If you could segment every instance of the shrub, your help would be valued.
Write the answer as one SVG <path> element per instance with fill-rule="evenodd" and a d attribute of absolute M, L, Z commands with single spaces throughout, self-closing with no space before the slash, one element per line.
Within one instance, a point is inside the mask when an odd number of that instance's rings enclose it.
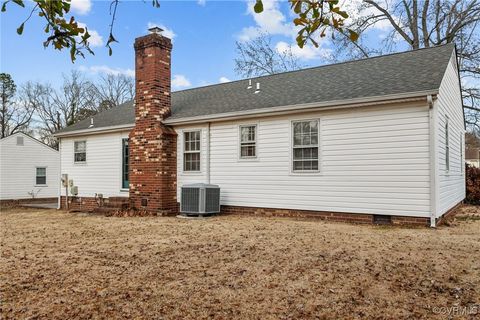
<path fill-rule="evenodd" d="M 467 164 L 466 167 L 466 197 L 465 202 L 469 204 L 480 205 L 480 168 L 473 167 Z"/>

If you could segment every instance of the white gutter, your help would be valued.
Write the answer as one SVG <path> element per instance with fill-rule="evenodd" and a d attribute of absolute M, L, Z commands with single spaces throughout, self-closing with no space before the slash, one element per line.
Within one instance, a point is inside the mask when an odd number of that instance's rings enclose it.
<path fill-rule="evenodd" d="M 429 147 L 430 175 L 430 227 L 435 228 L 436 226 L 436 215 L 437 207 L 436 209 L 437 199 L 437 181 L 438 167 L 436 159 L 437 153 L 436 125 L 437 113 L 433 100 L 432 95 L 428 95 L 427 100 L 429 108 Z"/>
<path fill-rule="evenodd" d="M 111 126 L 95 128 L 90 128 L 84 129 L 65 132 L 62 132 L 58 133 L 52 135 L 57 138 L 62 137 L 84 135 L 95 134 L 101 132 L 103 133 L 110 132 L 129 130 L 133 129 L 134 127 L 134 123 L 130 124 Z"/>
<path fill-rule="evenodd" d="M 206 170 L 207 184 L 210 184 L 210 142 L 210 122 L 207 123 L 206 138 Z"/>
<path fill-rule="evenodd" d="M 59 185 L 58 196 L 58 203 L 57 208 L 58 210 L 61 209 L 61 193 L 62 189 L 61 174 L 62 170 L 61 163 L 62 163 L 61 158 L 61 139 L 58 139 L 58 143 L 59 151 L 58 149 L 59 155 L 59 174 L 58 179 L 60 179 Z"/>
<path fill-rule="evenodd" d="M 434 95 L 438 94 L 438 90 L 431 90 L 429 91 L 422 91 L 390 95 L 342 100 L 335 100 L 318 103 L 312 103 L 291 105 L 267 108 L 231 112 L 209 115 L 187 117 L 176 119 L 167 119 L 163 121 L 164 124 L 171 125 L 188 124 L 195 123 L 231 120 L 234 119 L 249 118 L 273 114 L 278 115 L 296 113 L 300 111 L 308 111 L 320 108 L 323 110 L 330 110 L 342 108 L 347 108 L 378 105 L 380 104 L 415 101 L 420 100 L 425 100 L 426 95 Z"/>

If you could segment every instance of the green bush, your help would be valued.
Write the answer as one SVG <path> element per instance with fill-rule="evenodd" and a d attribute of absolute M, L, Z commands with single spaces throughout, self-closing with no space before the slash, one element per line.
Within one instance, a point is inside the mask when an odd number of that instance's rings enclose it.
<path fill-rule="evenodd" d="M 473 167 L 467 164 L 466 167 L 466 197 L 465 202 L 469 204 L 480 205 L 480 168 Z"/>

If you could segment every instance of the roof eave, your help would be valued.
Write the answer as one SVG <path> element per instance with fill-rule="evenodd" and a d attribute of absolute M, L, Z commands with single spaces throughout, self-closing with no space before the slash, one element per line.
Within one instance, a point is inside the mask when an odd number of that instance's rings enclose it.
<path fill-rule="evenodd" d="M 223 121 L 228 120 L 249 118 L 261 116 L 288 114 L 309 111 L 313 111 L 316 109 L 327 110 L 358 107 L 400 102 L 417 101 L 425 98 L 429 95 L 437 95 L 439 90 L 429 90 L 425 91 L 412 92 L 399 94 L 378 96 L 341 100 L 336 100 L 319 103 L 312 103 L 291 105 L 249 110 L 207 115 L 180 118 L 167 119 L 162 122 L 168 125 L 179 125 Z M 130 130 L 134 128 L 134 123 L 122 125 L 83 129 L 53 134 L 54 137 L 61 138 L 75 136 Z"/>
<path fill-rule="evenodd" d="M 94 128 L 90 128 L 70 131 L 64 132 L 59 132 L 52 135 L 57 138 L 61 138 L 73 136 L 86 135 L 101 133 L 115 132 L 120 131 L 124 131 L 132 129 L 134 127 L 134 123 L 130 123 L 132 124 L 128 124 L 112 126 Z"/>
<path fill-rule="evenodd" d="M 390 103 L 414 101 L 425 99 L 429 95 L 438 95 L 438 89 L 432 90 L 413 92 L 398 94 L 341 100 L 335 100 L 318 103 L 311 103 L 291 105 L 249 110 L 224 113 L 217 114 L 168 119 L 164 120 L 163 123 L 169 125 L 177 125 L 192 124 L 206 122 L 213 122 L 237 119 L 241 119 L 262 116 L 288 114 L 309 111 L 313 111 L 316 109 L 326 110 L 358 107 Z"/>

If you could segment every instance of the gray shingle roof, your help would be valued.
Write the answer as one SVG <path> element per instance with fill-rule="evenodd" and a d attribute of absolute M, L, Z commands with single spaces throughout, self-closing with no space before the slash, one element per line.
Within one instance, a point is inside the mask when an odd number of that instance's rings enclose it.
<path fill-rule="evenodd" d="M 173 92 L 172 97 L 172 116 L 168 119 L 178 119 L 196 116 L 205 116 L 231 112 L 238 112 L 264 108 L 351 99 L 433 90 L 438 90 L 454 47 L 453 43 L 432 48 L 393 54 L 336 64 L 328 65 L 272 75 L 252 78 L 253 89 L 247 90 L 248 80 L 242 80 Z M 134 124 L 134 113 L 133 102 L 131 101 L 94 116 L 94 128 L 99 127 Z M 91 120 L 87 119 L 62 130 L 57 133 L 88 129 Z M 254 94 L 256 82 L 260 83 L 260 93 Z"/>

